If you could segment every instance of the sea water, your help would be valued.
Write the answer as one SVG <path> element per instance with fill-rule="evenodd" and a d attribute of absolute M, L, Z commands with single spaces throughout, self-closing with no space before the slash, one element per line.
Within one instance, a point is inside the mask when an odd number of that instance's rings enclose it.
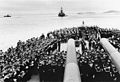
<path fill-rule="evenodd" d="M 33 37 L 39 37 L 43 32 L 46 35 L 48 32 L 56 30 L 62 28 L 70 28 L 75 27 L 82 26 L 82 21 L 86 22 L 85 23 L 85 26 L 92 26 L 96 25 L 102 28 L 115 28 L 120 29 L 120 15 L 118 14 L 83 14 L 71 13 L 67 13 L 68 16 L 62 18 L 57 16 L 58 13 L 29 13 L 25 14 L 13 14 L 12 17 L 0 17 L 0 49 L 2 49 L 4 51 L 8 49 L 8 48 L 12 46 L 15 47 L 18 41 L 20 40 L 25 41 Z"/>

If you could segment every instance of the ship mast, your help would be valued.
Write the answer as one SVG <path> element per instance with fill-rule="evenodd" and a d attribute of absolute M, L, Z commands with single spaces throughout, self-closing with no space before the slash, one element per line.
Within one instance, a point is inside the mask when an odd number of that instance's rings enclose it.
<path fill-rule="evenodd" d="M 61 4 L 61 10 L 63 10 L 63 0 L 60 0 Z"/>
<path fill-rule="evenodd" d="M 61 13 L 63 13 L 63 8 L 61 6 Z"/>

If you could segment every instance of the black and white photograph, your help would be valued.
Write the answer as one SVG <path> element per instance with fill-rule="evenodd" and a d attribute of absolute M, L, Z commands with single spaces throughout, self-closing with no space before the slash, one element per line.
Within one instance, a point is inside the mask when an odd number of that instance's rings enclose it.
<path fill-rule="evenodd" d="M 120 82 L 120 0 L 0 0 L 0 82 Z"/>

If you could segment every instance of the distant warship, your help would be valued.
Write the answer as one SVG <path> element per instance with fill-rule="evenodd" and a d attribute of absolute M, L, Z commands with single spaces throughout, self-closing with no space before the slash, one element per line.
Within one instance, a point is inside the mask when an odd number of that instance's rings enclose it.
<path fill-rule="evenodd" d="M 12 17 L 8 14 L 3 17 Z"/>
<path fill-rule="evenodd" d="M 63 8 L 61 6 L 61 11 L 59 12 L 58 17 L 65 17 L 66 16 L 64 12 L 63 13 Z"/>

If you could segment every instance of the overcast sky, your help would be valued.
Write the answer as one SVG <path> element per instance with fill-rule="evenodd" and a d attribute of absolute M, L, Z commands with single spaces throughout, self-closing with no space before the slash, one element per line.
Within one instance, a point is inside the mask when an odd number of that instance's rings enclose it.
<path fill-rule="evenodd" d="M 3 12 L 4 10 L 7 11 L 24 11 L 39 10 L 46 10 L 46 9 L 50 11 L 59 9 L 61 5 L 63 6 L 65 10 L 70 11 L 70 10 L 83 11 L 100 11 L 104 10 L 102 11 L 109 10 L 119 10 L 120 12 L 120 0 L 63 0 L 61 4 L 61 1 L 59 0 L 0 0 L 0 8 Z"/>

